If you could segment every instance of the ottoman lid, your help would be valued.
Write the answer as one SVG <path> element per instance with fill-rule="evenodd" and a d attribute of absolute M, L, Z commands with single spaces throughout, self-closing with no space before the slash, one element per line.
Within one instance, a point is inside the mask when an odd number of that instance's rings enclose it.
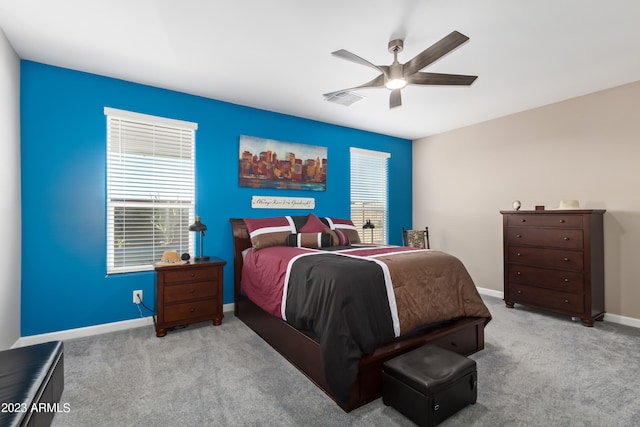
<path fill-rule="evenodd" d="M 426 345 L 387 361 L 383 365 L 383 371 L 410 386 L 425 394 L 434 394 L 458 379 L 476 370 L 476 362 L 468 358 L 451 351 L 432 345 Z"/>

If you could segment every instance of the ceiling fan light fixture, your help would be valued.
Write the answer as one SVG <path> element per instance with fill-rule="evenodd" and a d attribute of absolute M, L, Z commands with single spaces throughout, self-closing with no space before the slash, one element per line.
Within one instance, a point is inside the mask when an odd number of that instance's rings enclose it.
<path fill-rule="evenodd" d="M 396 78 L 394 79 L 387 80 L 385 84 L 385 87 L 390 90 L 394 90 L 401 89 L 405 87 L 407 83 L 405 79 L 403 78 Z"/>

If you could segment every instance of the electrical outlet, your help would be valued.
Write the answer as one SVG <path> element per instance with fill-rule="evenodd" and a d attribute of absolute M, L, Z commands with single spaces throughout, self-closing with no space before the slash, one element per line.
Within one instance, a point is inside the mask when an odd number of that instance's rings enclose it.
<path fill-rule="evenodd" d="M 134 290 L 133 293 L 133 303 L 138 304 L 140 304 L 143 300 L 143 291 L 141 290 Z"/>

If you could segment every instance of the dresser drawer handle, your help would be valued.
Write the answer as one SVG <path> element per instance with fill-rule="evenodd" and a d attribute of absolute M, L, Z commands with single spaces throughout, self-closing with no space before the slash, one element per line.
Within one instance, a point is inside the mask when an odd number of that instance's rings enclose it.
<path fill-rule="evenodd" d="M 568 278 L 564 278 L 564 282 L 566 283 L 570 281 L 569 280 Z"/>
<path fill-rule="evenodd" d="M 516 292 L 519 294 L 521 294 L 521 291 L 519 290 Z"/>
<path fill-rule="evenodd" d="M 521 222 L 524 222 L 522 223 L 526 222 L 526 219 L 521 219 Z"/>
<path fill-rule="evenodd" d="M 196 310 L 193 308 L 191 308 L 190 311 L 192 313 Z"/>
<path fill-rule="evenodd" d="M 565 303 L 569 303 L 569 300 L 567 299 L 564 300 Z"/>
<path fill-rule="evenodd" d="M 516 274 L 518 275 L 521 275 L 521 272 L 519 271 L 518 270 Z"/>
<path fill-rule="evenodd" d="M 563 240 L 568 241 L 571 239 L 568 237 L 563 237 Z"/>
<path fill-rule="evenodd" d="M 518 235 L 517 233 L 516 238 L 520 238 L 523 236 L 519 234 Z"/>
<path fill-rule="evenodd" d="M 521 253 L 517 252 L 519 253 L 515 254 L 519 257 L 520 255 L 521 257 Z"/>
<path fill-rule="evenodd" d="M 191 277 L 195 277 L 195 273 L 192 272 L 191 275 Z"/>
<path fill-rule="evenodd" d="M 566 257 L 562 259 L 564 260 L 562 261 L 569 262 L 569 258 Z"/>
<path fill-rule="evenodd" d="M 564 219 L 560 219 L 559 221 L 560 223 L 564 223 L 566 221 Z"/>

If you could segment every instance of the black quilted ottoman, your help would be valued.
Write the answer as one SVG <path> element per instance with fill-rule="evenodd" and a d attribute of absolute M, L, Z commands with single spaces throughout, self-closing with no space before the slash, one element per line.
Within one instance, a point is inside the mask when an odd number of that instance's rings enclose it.
<path fill-rule="evenodd" d="M 469 404 L 475 403 L 477 398 L 477 377 L 476 362 L 458 354 L 432 345 L 426 345 L 387 361 L 383 365 L 383 401 L 385 405 L 390 405 L 417 424 L 421 426 L 433 426 L 441 422 Z"/>
<path fill-rule="evenodd" d="M 64 387 L 64 368 L 63 343 L 59 341 L 55 341 L 40 344 L 0 351 L 0 403 L 2 407 L 0 414 L 0 426 L 50 426 L 55 413 L 60 411 L 59 403 Z"/>

